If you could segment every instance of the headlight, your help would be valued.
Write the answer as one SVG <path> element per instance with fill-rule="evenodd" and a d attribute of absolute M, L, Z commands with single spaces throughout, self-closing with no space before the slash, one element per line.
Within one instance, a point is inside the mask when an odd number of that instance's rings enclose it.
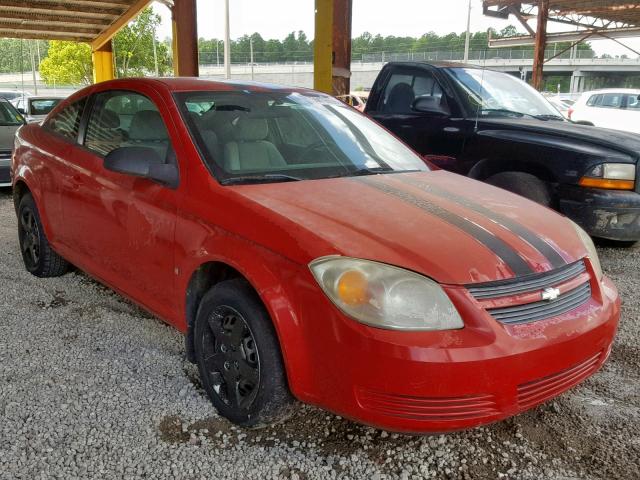
<path fill-rule="evenodd" d="M 589 170 L 580 180 L 579 183 L 582 186 L 609 189 L 631 190 L 635 189 L 636 168 L 634 164 L 618 163 L 605 163 L 597 165 Z"/>
<path fill-rule="evenodd" d="M 388 329 L 417 331 L 458 329 L 463 327 L 462 319 L 446 294 L 437 283 L 425 277 L 403 269 L 375 262 L 343 257 L 324 257 L 313 261 L 309 266 L 314 276 L 325 293 L 337 307 L 347 315 L 362 323 L 375 327 Z"/>
<path fill-rule="evenodd" d="M 603 274 L 597 251 L 593 242 L 591 238 L 586 231 L 582 229 L 579 225 L 572 221 L 571 222 L 573 226 L 588 252 L 588 256 L 595 272 L 598 280 L 602 280 Z"/>

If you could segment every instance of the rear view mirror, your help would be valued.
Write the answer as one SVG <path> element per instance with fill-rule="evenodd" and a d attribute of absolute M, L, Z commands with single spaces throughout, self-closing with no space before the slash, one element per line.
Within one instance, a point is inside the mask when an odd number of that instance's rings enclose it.
<path fill-rule="evenodd" d="M 449 115 L 450 112 L 443 99 L 437 97 L 429 96 L 420 96 L 413 101 L 411 106 L 412 110 L 419 112 L 426 113 L 434 113 L 444 115 Z"/>
<path fill-rule="evenodd" d="M 112 151 L 105 157 L 104 162 L 105 169 L 127 175 L 136 176 L 149 179 L 173 188 L 177 187 L 179 178 L 177 166 L 174 164 L 168 164 L 163 161 L 158 153 L 155 149 L 148 147 L 127 146 L 118 148 Z"/>

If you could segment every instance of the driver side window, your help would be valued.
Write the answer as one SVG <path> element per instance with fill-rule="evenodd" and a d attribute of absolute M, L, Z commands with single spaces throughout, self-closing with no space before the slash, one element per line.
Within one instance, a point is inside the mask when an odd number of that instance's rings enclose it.
<path fill-rule="evenodd" d="M 155 150 L 163 161 L 167 161 L 172 151 L 168 133 L 159 111 L 153 102 L 145 96 L 135 92 L 121 91 L 110 91 L 97 94 L 95 98 L 95 102 L 87 125 L 84 144 L 89 149 L 101 156 L 105 156 L 117 148 L 131 146 L 149 147 Z"/>
<path fill-rule="evenodd" d="M 414 114 L 416 113 L 411 107 L 416 98 L 428 96 L 435 98 L 438 103 L 443 102 L 443 92 L 439 84 L 430 72 L 426 71 L 414 71 L 416 72 L 394 73 L 392 74 L 385 88 L 382 98 L 382 105 L 380 109 L 383 113 L 400 114 Z"/>

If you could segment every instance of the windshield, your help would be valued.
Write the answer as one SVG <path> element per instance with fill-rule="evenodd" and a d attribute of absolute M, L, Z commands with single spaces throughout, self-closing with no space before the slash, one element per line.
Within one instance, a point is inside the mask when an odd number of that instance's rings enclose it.
<path fill-rule="evenodd" d="M 209 168 L 222 184 L 269 181 L 288 181 L 383 173 L 394 173 L 408 171 L 425 171 L 429 169 L 420 157 L 381 127 L 336 99 L 323 94 L 288 92 L 255 92 L 246 90 L 234 92 L 186 92 L 175 95 L 188 127 Z"/>
<path fill-rule="evenodd" d="M 529 85 L 517 78 L 508 74 L 489 70 L 470 68 L 450 68 L 450 72 L 461 88 L 466 94 L 471 107 L 482 116 L 530 116 L 542 118 L 549 117 L 560 117 L 559 113 L 542 95 Z"/>
<path fill-rule="evenodd" d="M 24 122 L 21 116 L 18 112 L 10 103 L 5 100 L 0 100 L 0 126 L 9 126 L 20 125 Z"/>

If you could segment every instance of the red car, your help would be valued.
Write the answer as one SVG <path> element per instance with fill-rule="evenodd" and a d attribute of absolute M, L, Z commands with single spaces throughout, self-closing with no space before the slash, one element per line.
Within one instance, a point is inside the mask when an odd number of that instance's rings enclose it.
<path fill-rule="evenodd" d="M 384 129 L 337 100 L 314 91 L 187 79 L 133 79 L 108 82 L 88 87 L 61 103 L 41 125 L 26 125 L 18 131 L 12 167 L 20 244 L 27 270 L 39 277 L 63 275 L 71 263 L 186 333 L 187 357 L 197 362 L 204 387 L 219 413 L 241 426 L 258 426 L 283 418 L 295 398 L 367 424 L 398 431 L 429 432 L 467 428 L 508 417 L 550 399 L 593 374 L 608 357 L 619 317 L 619 297 L 613 284 L 602 273 L 592 240 L 570 220 L 514 194 L 432 167 Z"/>

